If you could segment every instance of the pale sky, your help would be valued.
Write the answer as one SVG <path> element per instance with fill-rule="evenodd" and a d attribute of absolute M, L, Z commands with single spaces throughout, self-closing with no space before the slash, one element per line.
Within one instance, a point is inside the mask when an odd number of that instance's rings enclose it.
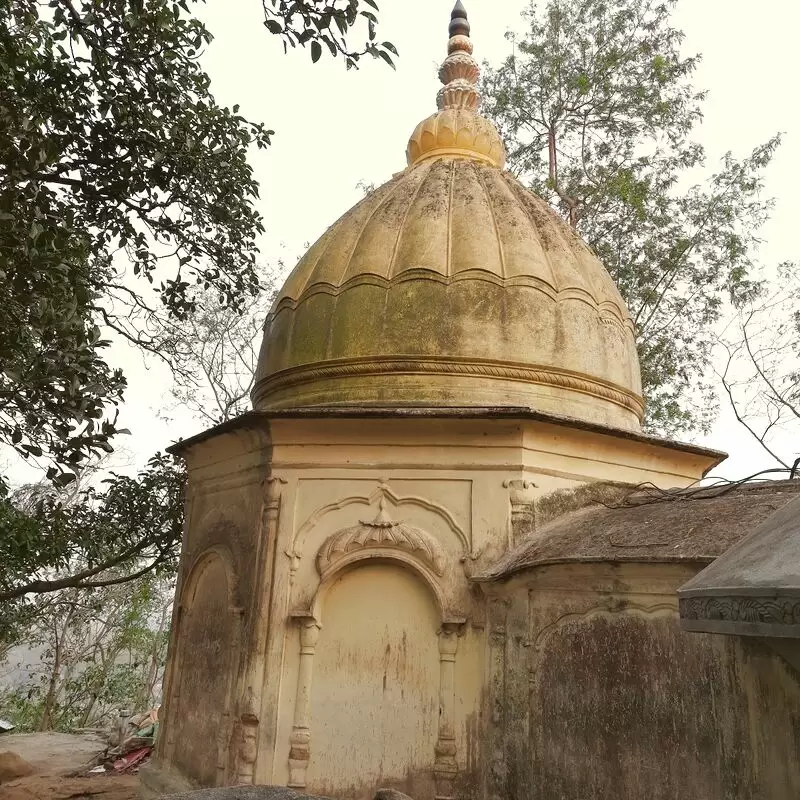
<path fill-rule="evenodd" d="M 400 51 L 396 73 L 381 61 L 364 61 L 361 70 L 348 72 L 325 52 L 320 62 L 312 66 L 309 51 L 295 50 L 285 56 L 280 41 L 264 29 L 258 0 L 210 0 L 202 13 L 215 39 L 203 60 L 219 103 L 240 105 L 242 114 L 275 130 L 273 146 L 251 157 L 261 188 L 260 208 L 268 228 L 261 247 L 267 261 L 279 254 L 297 256 L 363 195 L 357 182 L 380 183 L 405 166 L 405 144 L 416 123 L 435 110 L 436 69 L 446 53 L 447 25 L 454 0 L 381 0 L 379 39 L 392 41 Z M 788 0 L 681 0 L 673 22 L 686 33 L 685 54 L 704 54 L 693 83 L 710 92 L 697 138 L 706 146 L 711 166 L 728 150 L 742 156 L 780 130 L 787 135 L 769 171 L 766 192 L 778 200 L 772 220 L 764 230 L 763 260 L 766 264 L 799 258 L 797 221 L 800 217 L 800 199 L 796 188 L 800 170 L 800 112 L 795 98 L 797 33 L 800 28 L 800 1 Z M 131 384 L 120 419 L 134 434 L 125 444 L 139 463 L 177 438 L 199 432 L 203 425 L 180 412 L 169 425 L 157 418 L 170 380 L 162 368 L 144 369 L 138 356 L 127 354 L 121 360 Z M 524 0 L 465 0 L 471 23 L 476 58 L 498 64 L 511 48 L 504 35 L 508 29 L 521 30 Z M 773 464 L 727 414 L 722 414 L 711 435 L 694 441 L 731 453 L 731 458 L 714 473 L 737 478 Z M 800 442 L 785 445 L 784 452 L 800 451 Z"/>

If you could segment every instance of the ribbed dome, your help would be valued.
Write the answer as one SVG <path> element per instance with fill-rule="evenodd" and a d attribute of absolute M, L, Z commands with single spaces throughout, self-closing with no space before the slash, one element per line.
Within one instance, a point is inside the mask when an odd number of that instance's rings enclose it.
<path fill-rule="evenodd" d="M 485 153 L 432 146 L 411 166 L 365 198 L 330 228 L 300 261 L 280 291 L 267 321 L 253 398 L 256 409 L 282 409 L 315 406 L 521 406 L 631 430 L 639 429 L 643 409 L 639 368 L 631 321 L 623 300 L 605 268 L 562 219 L 510 175 L 485 160 Z"/>

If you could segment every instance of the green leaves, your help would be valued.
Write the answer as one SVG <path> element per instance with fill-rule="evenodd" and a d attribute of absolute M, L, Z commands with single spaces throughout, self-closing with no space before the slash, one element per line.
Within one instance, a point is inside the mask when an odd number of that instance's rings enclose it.
<path fill-rule="evenodd" d="M 170 456 L 158 454 L 134 477 L 113 474 L 105 481 L 102 490 L 91 488 L 68 492 L 63 488 L 74 480 L 74 475 L 57 476 L 54 490 L 45 485 L 26 486 L 11 497 L 0 495 L 0 562 L 5 565 L 0 578 L 0 605 L 19 600 L 28 594 L 44 594 L 68 588 L 88 588 L 126 581 L 131 574 L 174 570 L 183 528 L 185 473 L 182 465 Z"/>
<path fill-rule="evenodd" d="M 377 12 L 378 4 L 373 0 L 322 0 L 315 2 L 308 0 L 263 0 L 262 5 L 265 17 L 264 25 L 271 34 L 280 35 L 285 51 L 290 47 L 310 45 L 312 62 L 316 63 L 322 55 L 324 45 L 334 57 L 343 57 L 347 69 L 357 68 L 362 57 L 380 58 L 394 68 L 393 55 L 397 55 L 397 49 L 389 42 L 376 43 L 378 18 L 372 11 L 363 9 L 362 3 Z M 367 23 L 367 39 L 360 48 L 351 48 L 349 41 L 353 29 L 359 21 Z"/>
<path fill-rule="evenodd" d="M 675 1 L 654 4 L 644 0 L 549 0 L 543 9 L 531 4 L 526 35 L 515 41 L 515 54 L 497 69 L 484 71 L 484 111 L 495 120 L 508 145 L 510 167 L 560 212 L 596 252 L 617 283 L 636 325 L 648 428 L 668 434 L 707 426 L 714 408 L 714 396 L 707 379 L 714 325 L 729 303 L 739 304 L 758 289 L 753 261 L 758 229 L 768 217 L 770 202 L 760 197 L 761 177 L 780 140 L 775 137 L 741 160 L 726 156 L 717 172 L 702 184 L 692 186 L 687 175 L 704 165 L 705 153 L 690 137 L 701 116 L 705 93 L 696 91 L 690 82 L 700 57 L 681 57 L 682 33 L 671 25 L 670 15 Z"/>
<path fill-rule="evenodd" d="M 255 257 L 263 223 L 254 205 L 259 191 L 246 157 L 249 146 L 268 147 L 273 132 L 216 103 L 195 54 L 212 38 L 201 22 L 190 16 L 188 3 L 157 0 L 143 4 L 79 2 L 41 5 L 31 0 L 0 0 L 0 303 L 0 438 L 24 457 L 48 459 L 48 475 L 65 485 L 92 456 L 106 452 L 116 431 L 116 406 L 124 399 L 125 377 L 104 360 L 110 332 L 151 353 L 161 354 L 161 342 L 152 335 L 163 319 L 183 319 L 193 311 L 190 289 L 198 285 L 220 294 L 223 304 L 236 308 L 256 291 Z"/>

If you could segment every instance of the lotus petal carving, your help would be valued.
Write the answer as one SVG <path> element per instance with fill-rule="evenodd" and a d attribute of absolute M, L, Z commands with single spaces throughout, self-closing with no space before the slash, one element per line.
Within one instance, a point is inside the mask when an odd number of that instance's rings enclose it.
<path fill-rule="evenodd" d="M 370 522 L 363 521 L 358 524 L 341 530 L 329 537 L 323 544 L 318 552 L 316 562 L 319 573 L 323 575 L 338 561 L 353 551 L 375 549 L 394 549 L 407 552 L 430 568 L 439 577 L 444 573 L 445 555 L 441 546 L 431 535 L 420 529 L 404 522 L 397 522 L 390 519 L 382 503 L 377 518 Z"/>

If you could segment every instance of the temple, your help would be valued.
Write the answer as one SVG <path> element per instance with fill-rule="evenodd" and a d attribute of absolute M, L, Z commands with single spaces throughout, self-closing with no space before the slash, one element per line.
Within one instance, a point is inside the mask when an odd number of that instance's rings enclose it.
<path fill-rule="evenodd" d="M 285 282 L 266 321 L 251 413 L 175 445 L 188 467 L 187 517 L 164 694 L 162 733 L 153 762 L 141 775 L 146 792 L 239 784 L 279 784 L 338 798 L 367 799 L 380 787 L 398 788 L 418 800 L 521 798 L 592 800 L 795 798 L 800 795 L 800 682 L 790 662 L 760 638 L 685 631 L 680 627 L 677 589 L 796 496 L 800 482 L 789 481 L 697 498 L 687 489 L 724 458 L 724 454 L 646 435 L 634 327 L 623 298 L 598 258 L 551 208 L 504 170 L 504 144 L 492 123 L 479 115 L 478 77 L 466 13 L 459 1 L 452 14 L 436 112 L 416 126 L 407 145 L 407 167 L 337 220 L 308 251 Z"/>

